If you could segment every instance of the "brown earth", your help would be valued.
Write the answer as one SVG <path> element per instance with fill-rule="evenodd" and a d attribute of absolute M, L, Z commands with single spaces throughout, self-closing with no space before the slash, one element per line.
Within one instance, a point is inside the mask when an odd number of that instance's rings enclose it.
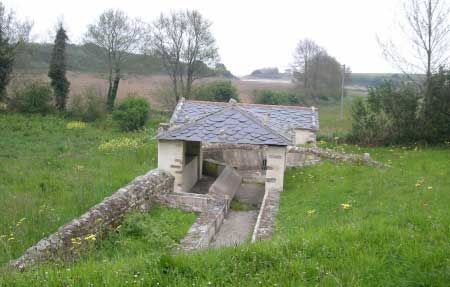
<path fill-rule="evenodd" d="M 162 108 L 165 104 L 161 95 L 167 94 L 170 88 L 170 84 L 168 76 L 162 75 L 128 75 L 120 82 L 118 94 L 119 99 L 124 98 L 131 94 L 135 94 L 143 97 L 149 100 L 152 105 L 157 108 Z M 108 85 L 106 74 L 100 74 L 69 71 L 67 75 L 71 83 L 70 90 L 70 95 L 83 93 L 86 88 L 93 88 L 101 95 L 105 95 L 107 91 Z M 237 88 L 242 102 L 250 103 L 254 102 L 254 91 L 257 90 L 267 89 L 288 91 L 294 88 L 294 84 L 284 83 L 268 82 L 244 81 L 235 79 L 231 81 Z M 28 81 L 40 79 L 39 80 L 49 81 L 47 75 L 44 73 L 35 72 L 37 73 L 17 73 L 14 77 L 11 86 L 18 86 Z M 195 82 L 195 84 L 219 80 L 219 78 L 206 78 Z"/>

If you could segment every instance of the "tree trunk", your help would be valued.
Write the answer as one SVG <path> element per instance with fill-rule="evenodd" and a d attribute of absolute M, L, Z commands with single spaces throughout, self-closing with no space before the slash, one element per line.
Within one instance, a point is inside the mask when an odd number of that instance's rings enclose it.
<path fill-rule="evenodd" d="M 191 71 L 189 71 L 187 76 L 186 87 L 185 94 L 185 98 L 189 99 L 191 92 L 193 80 L 193 72 Z"/>
<path fill-rule="evenodd" d="M 116 71 L 114 80 L 111 87 L 111 91 L 108 95 L 107 104 L 107 110 L 111 112 L 114 108 L 115 98 L 116 100 L 119 85 L 120 79 L 120 71 Z"/>
<path fill-rule="evenodd" d="M 308 74 L 308 60 L 305 56 L 305 58 L 304 62 L 305 60 L 304 76 L 304 87 L 305 91 L 307 89 L 308 79 L 307 80 Z"/>
<path fill-rule="evenodd" d="M 177 104 L 179 100 L 178 89 L 178 85 L 177 76 L 175 73 L 175 75 L 170 78 L 172 78 L 173 92 L 173 93 L 175 97 L 176 102 Z"/>

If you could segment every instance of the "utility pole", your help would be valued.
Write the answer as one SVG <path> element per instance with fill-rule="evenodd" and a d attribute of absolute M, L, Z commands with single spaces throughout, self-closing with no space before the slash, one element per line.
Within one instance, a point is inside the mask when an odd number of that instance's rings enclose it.
<path fill-rule="evenodd" d="M 344 63 L 342 73 L 341 97 L 340 110 L 340 120 L 343 120 L 344 116 L 343 114 L 344 112 L 344 98 L 345 74 L 346 67 Z"/>

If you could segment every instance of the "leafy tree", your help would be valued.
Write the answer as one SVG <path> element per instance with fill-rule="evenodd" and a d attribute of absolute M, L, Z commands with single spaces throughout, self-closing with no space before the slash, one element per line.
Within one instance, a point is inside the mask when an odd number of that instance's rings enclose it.
<path fill-rule="evenodd" d="M 138 19 L 131 19 L 122 10 L 114 10 L 110 9 L 102 13 L 96 23 L 88 26 L 88 31 L 85 36 L 85 42 L 96 45 L 105 49 L 107 53 L 108 69 L 108 76 L 109 86 L 107 96 L 107 109 L 112 112 L 117 94 L 120 80 L 122 76 L 122 68 L 131 53 L 139 49 L 143 39 L 144 31 L 144 24 Z"/>
<path fill-rule="evenodd" d="M 424 106 L 422 117 L 423 126 L 423 130 L 427 140 L 432 143 L 440 143 L 450 140 L 450 71 L 448 71 L 441 69 L 438 74 L 433 75 L 431 78 L 427 96 L 425 97 Z"/>
<path fill-rule="evenodd" d="M 13 11 L 7 11 L 4 5 L 0 1 L 0 102 L 5 100 L 6 96 L 6 88 L 9 82 L 12 71 L 17 51 L 21 44 L 27 41 L 32 27 L 32 23 L 25 21 L 24 23 L 17 20 Z"/>
<path fill-rule="evenodd" d="M 402 143 L 406 144 L 414 142 L 419 139 L 423 138 L 422 134 L 418 133 L 418 128 L 420 125 L 420 120 L 418 114 L 420 99 L 420 94 L 415 85 L 408 83 L 404 83 L 398 87 L 394 86 L 392 82 L 387 82 L 375 88 L 370 88 L 367 103 L 356 101 L 352 109 L 353 123 L 351 137 L 355 142 L 372 145 Z"/>
<path fill-rule="evenodd" d="M 51 85 L 53 89 L 55 98 L 55 104 L 57 109 L 61 111 L 65 110 L 66 104 L 66 100 L 69 92 L 69 88 L 70 84 L 66 77 L 66 42 L 68 39 L 66 32 L 61 23 L 60 22 L 57 32 L 53 49 L 51 57 L 50 66 L 49 70 L 48 75 L 51 79 Z"/>
<path fill-rule="evenodd" d="M 279 105 L 296 105 L 300 103 L 299 98 L 299 96 L 295 94 L 282 91 L 265 90 L 261 90 L 259 91 L 255 91 L 256 102 L 260 104 Z"/>
<path fill-rule="evenodd" d="M 52 103 L 52 91 L 51 86 L 47 83 L 39 81 L 34 81 L 25 85 L 25 87 L 19 90 L 15 91 L 14 96 L 9 103 L 10 109 L 23 113 L 35 113 L 46 114 L 52 112 L 53 108 Z"/>
<path fill-rule="evenodd" d="M 145 99 L 133 97 L 129 97 L 118 104 L 116 108 L 113 113 L 113 119 L 118 122 L 118 123 L 122 131 L 132 131 L 137 130 L 143 127 L 148 119 L 149 112 L 150 106 Z"/>
<path fill-rule="evenodd" d="M 10 74 L 12 73 L 15 55 L 15 51 L 14 46 L 9 44 L 8 40 L 6 39 L 2 33 L 0 33 L 0 103 L 4 100 L 6 96 L 6 88 L 9 82 L 10 78 Z"/>

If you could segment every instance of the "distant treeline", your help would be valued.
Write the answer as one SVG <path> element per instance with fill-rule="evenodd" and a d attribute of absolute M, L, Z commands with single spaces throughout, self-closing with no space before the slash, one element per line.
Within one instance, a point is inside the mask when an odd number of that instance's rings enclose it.
<path fill-rule="evenodd" d="M 108 68 L 108 63 L 104 51 L 100 47 L 90 44 L 81 45 L 67 44 L 67 70 L 74 71 L 98 73 L 105 72 Z M 50 61 L 53 44 L 27 43 L 20 51 L 17 56 L 15 63 L 15 69 L 20 70 L 35 71 L 48 70 Z M 124 64 L 123 71 L 130 74 L 146 75 L 151 74 L 164 74 L 166 73 L 161 60 L 157 57 L 151 55 L 135 54 L 130 54 L 127 60 Z M 218 64 L 215 70 L 204 65 L 203 72 L 205 76 L 221 76 L 227 78 L 235 77 L 227 70 L 223 64 Z"/>
<path fill-rule="evenodd" d="M 376 87 L 382 84 L 387 81 L 391 82 L 395 84 L 401 83 L 403 81 L 407 80 L 403 74 L 376 73 L 351 73 L 351 79 L 348 85 L 364 87 Z M 416 75 L 413 77 L 421 77 L 420 75 Z"/>

